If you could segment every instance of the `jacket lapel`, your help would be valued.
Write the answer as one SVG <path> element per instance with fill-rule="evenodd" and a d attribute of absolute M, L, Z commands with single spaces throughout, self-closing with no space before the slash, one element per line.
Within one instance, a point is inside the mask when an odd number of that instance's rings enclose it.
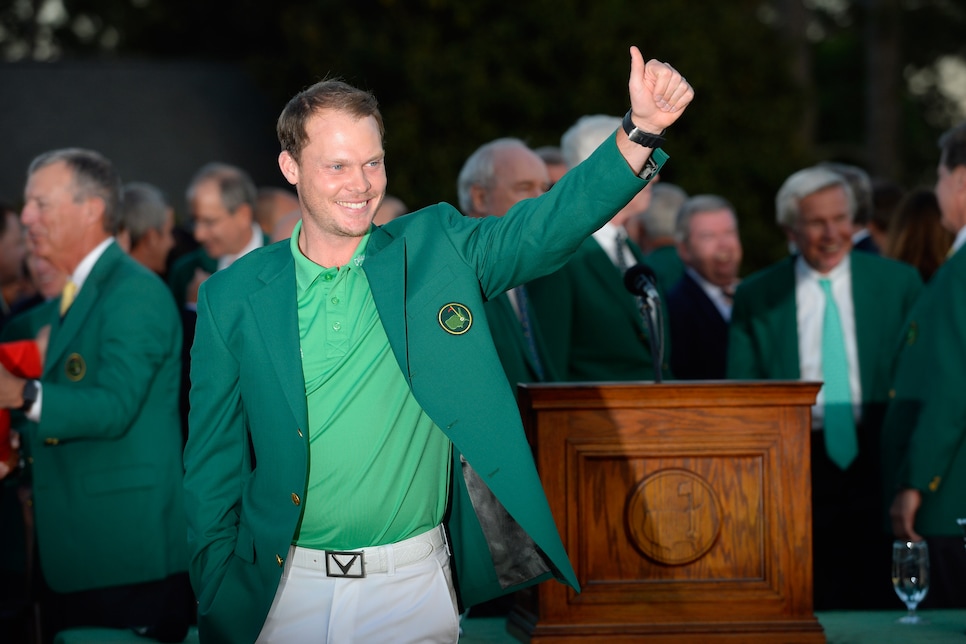
<path fill-rule="evenodd" d="M 305 384 L 302 368 L 294 262 L 290 253 L 277 253 L 278 260 L 266 266 L 259 277 L 264 285 L 249 296 L 260 337 L 265 344 L 288 404 L 297 423 L 302 427 L 307 426 L 307 406 L 305 396 Z"/>
<path fill-rule="evenodd" d="M 772 318 L 770 327 L 774 335 L 773 346 L 777 347 L 778 353 L 774 378 L 796 380 L 800 378 L 800 361 L 798 344 L 795 269 L 796 256 L 785 259 L 785 265 L 778 275 L 768 299 L 768 309 Z"/>
<path fill-rule="evenodd" d="M 103 283 L 121 257 L 124 252 L 113 242 L 105 250 L 95 264 L 64 318 L 53 320 L 43 377 L 47 377 L 54 366 L 65 363 L 65 354 L 70 343 L 85 326 L 86 321 L 99 298 Z"/>
<path fill-rule="evenodd" d="M 859 364 L 861 388 L 864 399 L 872 394 L 874 374 L 876 366 L 870 356 L 875 356 L 882 342 L 893 343 L 893 338 L 880 338 L 880 332 L 883 326 L 867 318 L 880 314 L 875 303 L 886 299 L 880 297 L 879 289 L 884 282 L 880 280 L 870 280 L 867 271 L 867 264 L 857 257 L 860 253 L 852 252 L 851 257 L 851 281 L 857 354 Z"/>
<path fill-rule="evenodd" d="M 402 238 L 394 238 L 382 229 L 374 227 L 371 232 L 363 266 L 378 312 L 391 346 L 407 381 L 410 382 L 410 369 L 407 363 L 406 300 L 407 295 L 406 252 L 406 244 Z"/>
<path fill-rule="evenodd" d="M 592 244 L 593 249 L 588 259 L 588 270 L 596 275 L 596 280 L 604 290 L 611 291 L 612 295 L 607 298 L 608 301 L 620 302 L 621 306 L 637 328 L 641 323 L 640 313 L 637 307 L 636 299 L 623 287 L 623 278 L 611 259 L 593 238 L 589 238 L 585 243 Z"/>

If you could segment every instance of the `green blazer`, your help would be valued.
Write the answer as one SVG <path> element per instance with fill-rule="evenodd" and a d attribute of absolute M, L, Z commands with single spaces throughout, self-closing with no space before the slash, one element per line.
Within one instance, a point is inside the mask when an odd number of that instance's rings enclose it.
<path fill-rule="evenodd" d="M 913 488 L 922 492 L 922 504 L 917 512 L 915 529 L 926 536 L 961 536 L 962 532 L 954 519 L 966 517 L 966 398 L 963 387 L 966 379 L 966 253 L 961 249 L 933 275 L 910 315 L 902 338 L 894 385 L 894 397 L 889 404 L 883 429 L 883 470 L 887 503 L 891 502 L 899 488 Z"/>
<path fill-rule="evenodd" d="M 210 257 L 205 251 L 203 247 L 199 247 L 177 259 L 172 266 L 167 277 L 168 283 L 179 310 L 184 308 L 186 288 L 193 278 L 196 269 L 200 268 L 212 275 L 218 268 L 217 259 Z"/>
<path fill-rule="evenodd" d="M 218 260 L 209 256 L 203 247 L 198 247 L 175 261 L 170 270 L 167 278 L 168 284 L 174 296 L 179 309 L 184 308 L 186 288 L 194 277 L 195 269 L 200 268 L 211 275 L 218 270 Z M 263 245 L 268 245 L 271 237 L 263 234 Z"/>
<path fill-rule="evenodd" d="M 685 267 L 677 252 L 676 246 L 672 244 L 658 248 L 644 256 L 644 260 L 654 271 L 660 288 L 666 292 L 671 290 L 685 274 Z"/>
<path fill-rule="evenodd" d="M 530 283 L 527 287 L 553 371 L 564 381 L 629 381 L 654 379 L 651 349 L 637 299 L 626 290 L 621 273 L 595 239 L 587 238 L 564 268 Z M 668 367 L 670 349 L 666 307 L 662 307 L 664 322 L 664 357 L 662 373 L 665 378 L 671 377 Z M 638 262 L 644 261 L 643 255 L 634 242 L 628 244 Z"/>
<path fill-rule="evenodd" d="M 447 204 L 440 204 L 372 229 L 363 267 L 392 349 L 416 400 L 453 443 L 451 506 L 446 522 L 452 539 L 454 575 L 463 605 L 472 605 L 554 576 L 577 589 L 577 578 L 563 548 L 537 474 L 515 400 L 495 350 L 483 308 L 484 300 L 562 265 L 584 238 L 625 205 L 646 183 L 630 172 L 612 136 L 587 162 L 570 172 L 546 195 L 518 203 L 502 218 L 469 219 Z M 308 432 L 296 305 L 296 278 L 290 248 L 286 241 L 254 252 L 207 280 L 200 290 L 196 339 L 192 349 L 190 432 L 185 454 L 185 483 L 191 561 L 189 569 L 199 602 L 199 630 L 203 641 L 249 642 L 255 639 L 272 604 L 287 553 L 298 525 L 307 479 Z M 443 331 L 439 313 L 452 302 L 466 306 L 474 321 L 460 336 Z M 494 499 L 525 534 L 497 529 L 497 522 L 480 519 L 494 510 Z M 667 155 L 657 150 L 654 159 L 662 164 Z"/>
<path fill-rule="evenodd" d="M 863 252 L 852 252 L 850 256 L 852 287 L 863 410 L 863 422 L 875 427 L 881 422 L 891 383 L 895 353 L 895 340 L 922 287 L 918 272 L 908 265 Z M 736 292 L 729 331 L 727 374 L 730 379 L 771 379 L 796 380 L 800 378 L 794 267 L 797 256 L 791 256 L 750 276 L 741 282 Z"/>
<path fill-rule="evenodd" d="M 531 307 L 528 307 L 531 323 L 531 331 L 538 359 L 543 370 L 543 378 L 541 379 L 522 329 L 521 323 L 507 294 L 503 293 L 484 303 L 484 309 L 498 355 L 511 388 L 515 391 L 517 383 L 551 382 L 556 379 L 547 358 L 547 350 Z"/>
<path fill-rule="evenodd" d="M 112 243 L 98 260 L 63 321 L 59 316 L 59 298 L 24 314 L 24 321 L 13 327 L 30 337 L 45 323 L 52 327 L 42 378 L 42 406 L 40 423 L 21 426 L 31 460 L 36 528 L 40 562 L 46 582 L 59 593 L 160 580 L 187 568 L 186 526 L 183 513 L 181 443 L 177 407 L 180 365 L 181 325 L 169 292 L 163 282 Z"/>

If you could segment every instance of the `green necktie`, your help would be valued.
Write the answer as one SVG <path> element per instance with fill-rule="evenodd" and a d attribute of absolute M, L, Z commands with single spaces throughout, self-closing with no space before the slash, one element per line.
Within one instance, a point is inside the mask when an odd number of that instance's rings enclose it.
<path fill-rule="evenodd" d="M 832 293 L 830 280 L 823 278 L 819 282 L 824 292 L 826 299 L 822 339 L 822 367 L 824 382 L 824 430 L 826 450 L 831 460 L 843 470 L 847 469 L 857 455 L 858 448 L 851 395 L 848 363 L 839 312 Z"/>

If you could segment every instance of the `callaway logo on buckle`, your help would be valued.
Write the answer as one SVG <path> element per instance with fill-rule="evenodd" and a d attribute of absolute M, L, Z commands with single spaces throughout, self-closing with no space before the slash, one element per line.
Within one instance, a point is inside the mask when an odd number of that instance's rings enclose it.
<path fill-rule="evenodd" d="M 366 577 L 365 569 L 364 554 L 362 551 L 325 551 L 326 574 L 330 577 L 355 578 L 362 578 Z"/>

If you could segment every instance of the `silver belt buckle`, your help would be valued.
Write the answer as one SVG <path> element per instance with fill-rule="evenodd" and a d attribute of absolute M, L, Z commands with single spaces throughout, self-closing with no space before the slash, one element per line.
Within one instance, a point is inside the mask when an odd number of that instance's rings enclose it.
<path fill-rule="evenodd" d="M 364 555 L 363 551 L 325 551 L 326 574 L 328 577 L 351 578 L 366 578 Z"/>

